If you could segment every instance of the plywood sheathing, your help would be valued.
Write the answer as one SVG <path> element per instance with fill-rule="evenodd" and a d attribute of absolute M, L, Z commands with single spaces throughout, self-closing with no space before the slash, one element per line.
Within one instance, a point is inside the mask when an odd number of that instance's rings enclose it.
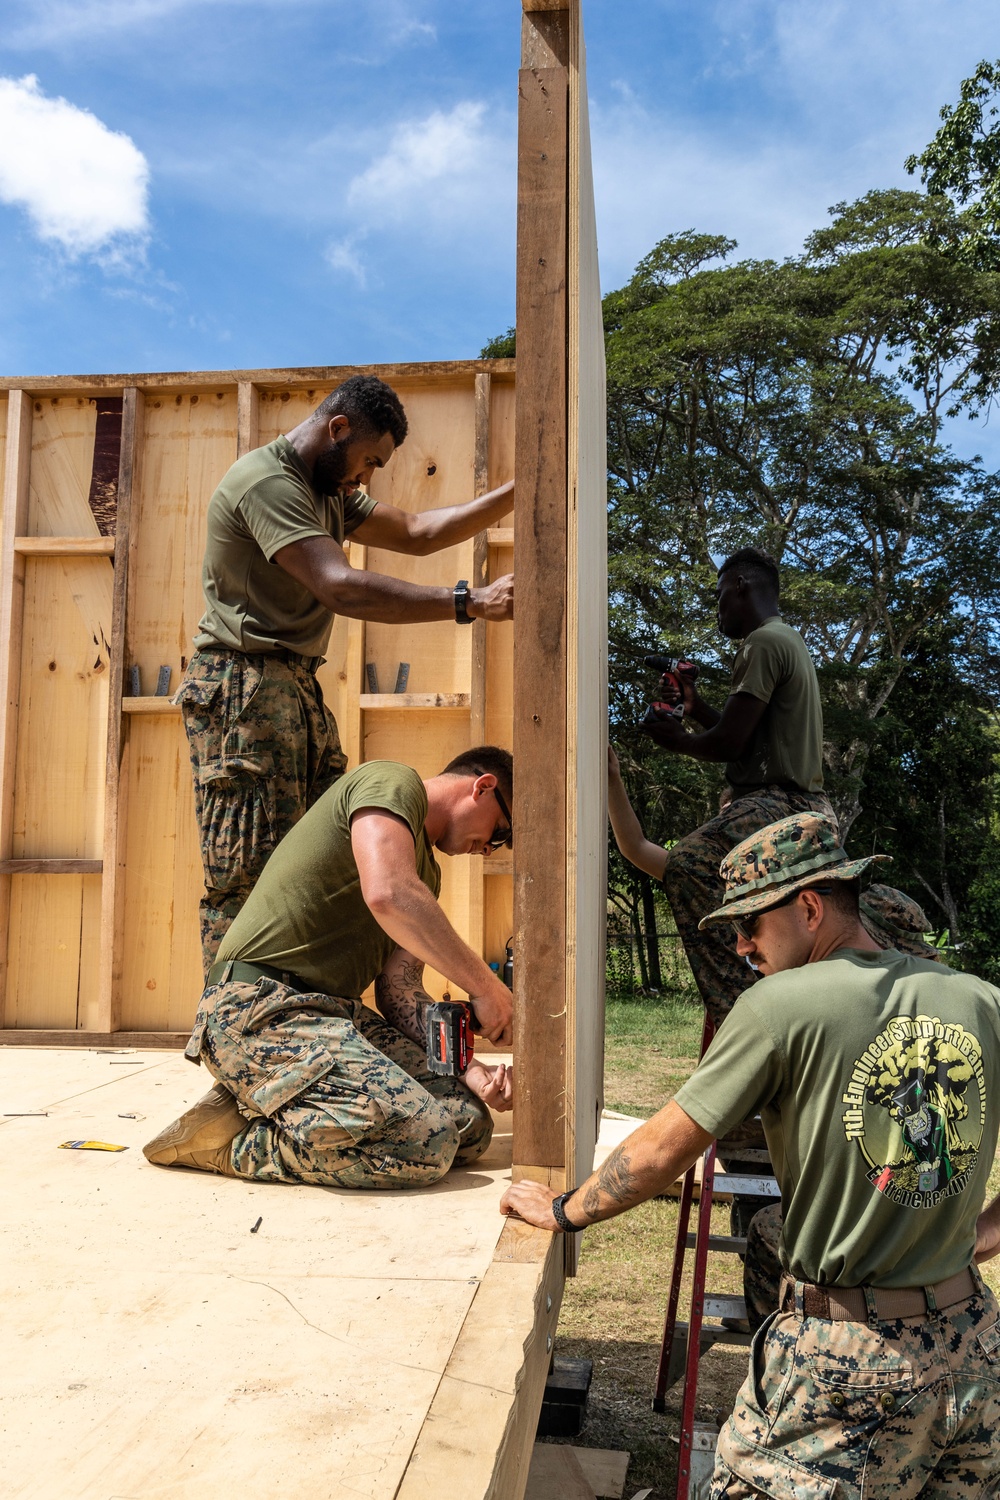
<path fill-rule="evenodd" d="M 487 1158 L 435 1188 L 379 1195 L 243 1182 L 151 1168 L 137 1149 L 153 1129 L 194 1100 L 210 1080 L 175 1054 L 0 1049 L 0 1102 L 5 1198 L 20 1208 L 4 1229 L 4 1258 L 10 1313 L 5 1326 L 4 1493 L 21 1500 L 104 1500 L 112 1494 L 151 1500 L 201 1500 L 207 1495 L 253 1494 L 256 1500 L 284 1500 L 290 1489 L 337 1500 L 423 1495 L 419 1480 L 435 1471 L 446 1478 L 435 1494 L 478 1499 L 489 1491 L 497 1454 L 493 1428 L 513 1426 L 526 1344 L 551 1339 L 559 1297 L 545 1310 L 551 1236 L 503 1230 L 496 1203 L 511 1157 L 503 1120 Z M 446 1432 L 472 1447 L 471 1469 L 440 1467 Z M 128 1146 L 121 1154 L 58 1150 L 68 1139 L 97 1139 Z M 42 1110 L 42 1117 L 11 1118 L 9 1112 Z M 466 1420 L 451 1426 L 457 1402 Z M 491 1491 L 511 1500 L 519 1490 Z"/>

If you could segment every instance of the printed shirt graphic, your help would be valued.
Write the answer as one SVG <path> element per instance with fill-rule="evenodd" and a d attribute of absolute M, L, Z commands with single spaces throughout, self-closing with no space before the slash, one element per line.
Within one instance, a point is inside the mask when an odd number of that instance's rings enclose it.
<path fill-rule="evenodd" d="M 675 1096 L 677 1104 L 706 1130 L 719 1137 L 759 1109 L 783 1201 L 782 1261 L 796 1277 L 826 1285 L 912 1287 L 944 1280 L 970 1264 L 1000 1123 L 1000 992 L 977 978 L 901 952 L 843 949 L 820 962 L 762 978 L 740 997 L 695 1073 Z"/>
<path fill-rule="evenodd" d="M 842 1118 L 847 1140 L 856 1142 L 864 1157 L 868 1182 L 892 1202 L 908 1208 L 928 1209 L 967 1189 L 979 1158 L 985 1122 L 986 1091 L 981 1049 L 976 1037 L 959 1024 L 946 1022 L 939 1017 L 895 1018 L 857 1060 L 843 1101 L 848 1107 Z"/>

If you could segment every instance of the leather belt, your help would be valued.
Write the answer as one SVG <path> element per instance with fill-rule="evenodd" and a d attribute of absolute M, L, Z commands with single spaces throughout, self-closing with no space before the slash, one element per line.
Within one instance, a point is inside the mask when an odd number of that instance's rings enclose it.
<path fill-rule="evenodd" d="M 263 978 L 272 979 L 300 993 L 316 993 L 317 985 L 308 983 L 293 973 L 266 965 L 233 960 L 214 963 L 209 971 L 205 986 L 212 986 L 232 981 L 254 983 Z"/>
<path fill-rule="evenodd" d="M 929 1315 L 982 1291 L 982 1282 L 971 1266 L 932 1286 L 911 1288 L 841 1287 L 824 1287 L 796 1280 L 786 1273 L 782 1275 L 779 1299 L 779 1311 L 798 1311 L 802 1316 L 863 1322 L 885 1321 Z"/>

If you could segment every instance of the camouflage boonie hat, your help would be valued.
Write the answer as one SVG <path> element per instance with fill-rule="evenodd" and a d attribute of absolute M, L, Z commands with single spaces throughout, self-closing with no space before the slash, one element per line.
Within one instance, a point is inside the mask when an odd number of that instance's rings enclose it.
<path fill-rule="evenodd" d="M 873 856 L 851 861 L 838 842 L 836 830 L 830 820 L 812 812 L 793 815 L 767 826 L 735 847 L 721 862 L 720 874 L 727 885 L 723 905 L 700 921 L 700 929 L 768 909 L 799 889 L 828 880 L 849 880 L 858 876 L 874 862 L 889 856 Z"/>
<path fill-rule="evenodd" d="M 914 956 L 942 961 L 942 953 L 924 940 L 923 935 L 931 926 L 920 904 L 899 890 L 882 884 L 872 884 L 860 897 L 859 905 L 862 924 L 873 939 L 883 945 Z"/>

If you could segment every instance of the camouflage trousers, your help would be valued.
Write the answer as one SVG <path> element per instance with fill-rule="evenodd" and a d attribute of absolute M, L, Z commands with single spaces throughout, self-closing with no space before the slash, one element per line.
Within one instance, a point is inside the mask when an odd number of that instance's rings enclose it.
<path fill-rule="evenodd" d="M 783 1271 L 779 1256 L 779 1245 L 783 1221 L 781 1202 L 775 1202 L 758 1211 L 750 1221 L 747 1231 L 747 1245 L 744 1263 L 744 1293 L 751 1332 L 755 1332 L 779 1306 L 780 1284 Z"/>
<path fill-rule="evenodd" d="M 322 691 L 307 661 L 292 654 L 248 654 L 222 649 L 202 649 L 193 658 L 174 701 L 181 705 L 190 750 L 206 890 L 199 907 L 205 973 L 211 967 L 222 939 L 279 841 L 344 771 L 346 765 L 335 720 L 323 702 Z"/>
<path fill-rule="evenodd" d="M 488 1108 L 460 1080 L 428 1074 L 424 1051 L 360 1001 L 314 993 L 302 994 L 266 977 L 255 984 L 232 981 L 205 989 L 186 1056 L 201 1061 L 234 1095 L 248 1123 L 231 1145 L 231 1162 L 236 1175 L 257 1181 L 298 1182 L 339 1187 L 392 1190 L 435 1183 L 454 1165 L 466 1165 L 480 1157 L 490 1144 L 494 1124 Z"/>
<path fill-rule="evenodd" d="M 975 1500 L 997 1494 L 1000 1483 L 1000 1330 L 996 1300 L 987 1289 L 933 1315 L 875 1323 L 831 1320 L 774 1312 L 754 1337 L 747 1380 L 719 1440 L 710 1500 L 745 1500 L 761 1496 L 779 1500 Z"/>
<path fill-rule="evenodd" d="M 775 785 L 736 798 L 714 818 L 669 849 L 662 880 L 690 966 L 707 1012 L 718 1027 L 742 993 L 754 980 L 753 970 L 737 954 L 732 930 L 724 924 L 699 933 L 698 921 L 722 904 L 725 887 L 718 871 L 722 860 L 732 848 L 770 823 L 800 811 L 817 811 L 837 822 L 826 795 L 789 792 Z"/>

